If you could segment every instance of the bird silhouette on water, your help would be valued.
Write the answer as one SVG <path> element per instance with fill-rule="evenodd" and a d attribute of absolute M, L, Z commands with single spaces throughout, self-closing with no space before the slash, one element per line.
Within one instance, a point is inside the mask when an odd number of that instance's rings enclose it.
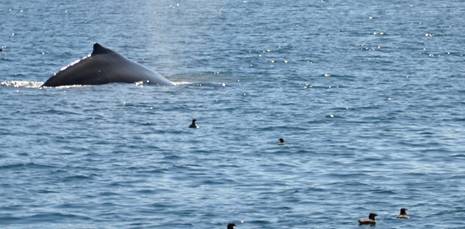
<path fill-rule="evenodd" d="M 196 123 L 196 119 L 193 119 L 191 124 L 190 124 L 189 128 L 199 128 L 199 127 Z"/>
<path fill-rule="evenodd" d="M 374 218 L 378 215 L 374 213 L 370 213 L 368 217 L 369 218 L 365 218 L 359 219 L 359 224 L 362 225 L 372 225 L 376 224 L 376 219 Z"/>
<path fill-rule="evenodd" d="M 409 217 L 407 213 L 407 210 L 409 210 L 405 208 L 401 208 L 400 211 L 399 216 L 398 214 L 397 218 L 402 219 L 409 219 Z"/>

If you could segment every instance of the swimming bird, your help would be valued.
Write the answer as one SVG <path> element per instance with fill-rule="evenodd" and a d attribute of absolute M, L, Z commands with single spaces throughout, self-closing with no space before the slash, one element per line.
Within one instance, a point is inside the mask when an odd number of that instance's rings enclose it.
<path fill-rule="evenodd" d="M 196 123 L 196 119 L 193 119 L 191 125 L 190 124 L 189 128 L 199 128 L 199 127 Z"/>
<path fill-rule="evenodd" d="M 227 229 L 235 229 L 236 225 L 234 223 L 230 223 L 227 225 Z"/>
<path fill-rule="evenodd" d="M 278 143 L 279 144 L 284 144 L 285 142 L 283 138 L 279 138 Z"/>
<path fill-rule="evenodd" d="M 401 208 L 400 211 L 399 216 L 398 214 L 397 218 L 402 219 L 409 219 L 409 217 L 407 213 L 407 210 L 409 210 L 405 208 Z"/>
<path fill-rule="evenodd" d="M 369 218 L 363 218 L 358 221 L 360 225 L 372 225 L 376 224 L 375 216 L 376 218 L 377 214 L 373 213 L 370 213 L 368 217 Z"/>

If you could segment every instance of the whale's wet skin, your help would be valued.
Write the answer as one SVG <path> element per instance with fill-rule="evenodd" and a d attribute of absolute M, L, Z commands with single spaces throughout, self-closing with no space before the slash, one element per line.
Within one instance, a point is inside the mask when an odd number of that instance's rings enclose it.
<path fill-rule="evenodd" d="M 65 67 L 55 74 L 43 84 L 43 86 L 52 87 L 70 85 L 94 85 L 112 83 L 127 83 L 142 82 L 150 84 L 167 85 L 174 85 L 174 84 L 159 74 L 139 64 L 129 60 L 117 53 L 96 43 L 93 46 L 93 50 L 90 55 Z"/>

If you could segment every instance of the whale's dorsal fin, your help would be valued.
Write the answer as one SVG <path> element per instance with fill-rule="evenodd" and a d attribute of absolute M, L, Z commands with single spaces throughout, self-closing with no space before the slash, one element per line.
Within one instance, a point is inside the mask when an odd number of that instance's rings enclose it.
<path fill-rule="evenodd" d="M 95 43 L 93 46 L 93 50 L 91 54 L 92 56 L 100 54 L 105 54 L 114 53 L 113 51 L 109 49 L 104 47 L 98 43 Z"/>

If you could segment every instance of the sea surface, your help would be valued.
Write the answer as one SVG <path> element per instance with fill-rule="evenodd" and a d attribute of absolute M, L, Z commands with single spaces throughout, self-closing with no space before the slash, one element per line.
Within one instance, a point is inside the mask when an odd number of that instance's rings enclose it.
<path fill-rule="evenodd" d="M 129 228 L 198 229 L 225 228 L 227 223 L 235 223 L 238 229 L 370 228 L 358 225 L 357 220 L 374 211 L 378 214 L 376 228 L 465 228 L 465 2 L 461 0 L 440 1 L 302 0 L 289 1 L 269 0 L 124 0 L 0 1 L 0 228 Z M 151 86 L 138 83 L 41 88 L 41 84 L 62 67 L 89 54 L 95 41 L 160 73 L 178 85 L 174 86 Z M 410 220 L 399 220 L 395 217 L 401 207 L 409 209 Z M 187 128 L 193 118 L 197 119 L 199 129 Z M 283 137 L 285 145 L 276 144 Z"/>

